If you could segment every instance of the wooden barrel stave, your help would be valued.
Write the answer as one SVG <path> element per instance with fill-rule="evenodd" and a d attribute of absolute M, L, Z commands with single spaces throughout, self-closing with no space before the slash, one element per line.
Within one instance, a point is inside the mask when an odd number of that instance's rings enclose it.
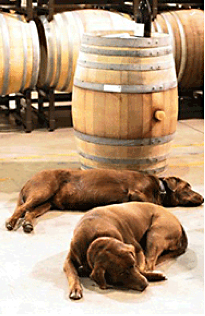
<path fill-rule="evenodd" d="M 27 23 L 24 17 L 20 15 L 4 13 L 0 13 L 0 55 L 2 56 L 0 64 L 0 95 L 6 95 L 12 93 L 17 93 L 25 90 L 29 88 L 32 89 L 35 87 L 37 81 L 40 62 L 40 50 L 37 29 L 34 21 Z"/>
<path fill-rule="evenodd" d="M 176 69 L 178 80 L 180 87 L 186 89 L 194 87 L 199 87 L 203 86 L 204 70 L 204 13 L 202 10 L 194 9 L 184 10 L 172 11 L 158 14 L 156 19 L 153 23 L 153 30 L 160 32 L 168 33 L 172 40 L 173 51 L 175 59 Z"/>
<path fill-rule="evenodd" d="M 41 32 L 42 36 L 40 36 L 41 46 L 41 55 L 43 67 L 40 70 L 38 81 L 38 87 L 50 87 L 60 91 L 72 92 L 73 78 L 82 38 L 83 33 L 94 30 L 110 30 L 108 29 L 118 30 L 119 27 L 125 30 L 130 30 L 133 26 L 133 22 L 116 13 L 102 10 L 91 10 L 72 11 L 54 15 L 53 21 L 48 22 L 45 16 L 41 16 L 37 23 Z"/>
<path fill-rule="evenodd" d="M 167 143 L 168 139 L 160 137 L 155 139 L 141 139 L 141 144 L 151 142 L 155 144 L 149 145 L 145 145 L 137 146 L 133 145 L 139 140 L 134 139 L 131 147 L 131 140 L 123 143 L 119 141 L 112 139 L 105 139 L 104 146 L 102 138 L 99 140 L 100 144 L 97 143 L 98 141 L 97 137 L 92 139 L 93 143 L 87 140 L 87 138 L 83 139 L 83 135 L 76 134 L 77 144 L 79 154 L 81 163 L 84 167 L 93 168 L 99 167 L 100 168 L 116 168 L 136 170 L 142 170 L 148 172 L 157 172 L 163 168 L 161 167 L 166 167 L 168 155 L 171 147 L 171 141 L 175 135 L 171 135 Z M 155 143 L 160 142 L 161 140 L 162 144 L 156 145 Z M 108 145 L 112 143 L 116 145 Z"/>
<path fill-rule="evenodd" d="M 101 39 L 92 42 L 92 38 L 83 40 L 75 74 L 73 94 L 73 104 L 72 109 L 73 121 L 82 168 L 120 168 L 136 170 L 142 170 L 153 173 L 160 171 L 165 168 L 171 141 L 176 129 L 178 110 L 176 73 L 172 55 L 169 50 L 164 49 L 164 68 L 157 68 L 155 59 L 159 62 L 159 56 L 146 57 L 137 55 L 129 57 L 125 55 L 118 57 L 114 56 L 114 52 L 125 51 L 129 43 L 119 48 L 114 44 L 106 47 Z M 148 47 L 140 48 L 142 54 L 144 50 L 152 48 L 150 43 Z M 83 49 L 94 45 L 95 53 L 90 49 Z M 151 89 L 161 85 L 163 89 Z M 108 54 L 101 53 L 107 49 Z M 148 92 L 147 87 L 152 87 Z M 145 72 L 144 66 L 148 67 Z"/>
<path fill-rule="evenodd" d="M 96 92 L 89 90 L 75 87 L 74 92 L 74 104 L 72 108 L 72 113 L 74 121 L 74 126 L 77 131 L 91 135 L 97 135 L 100 137 L 111 137 L 123 139 L 129 139 L 149 137 L 156 137 L 162 135 L 172 134 L 176 129 L 177 122 L 176 118 L 178 114 L 177 97 L 178 93 L 176 87 L 163 92 L 143 94 L 127 94 Z M 155 119 L 154 114 L 159 109 L 165 111 L 165 119 L 160 122 Z M 75 95 L 77 95 L 78 101 L 75 102 Z M 115 104 L 115 106 L 109 106 L 109 104 Z M 135 105 L 140 104 L 140 108 Z M 138 118 L 137 123 L 136 122 L 136 117 Z M 108 103 L 108 106 L 103 106 Z M 96 117 L 96 110 L 97 114 L 97 120 Z"/>
<path fill-rule="evenodd" d="M 73 78 L 78 56 L 83 33 L 96 29 L 101 30 L 106 28 L 116 30 L 122 28 L 126 31 L 133 28 L 133 22 L 115 13 L 102 10 L 79 10 L 81 11 L 65 12 L 60 14 L 56 14 L 53 21 L 48 23 L 46 17 L 41 17 L 41 23 L 45 29 L 44 34 L 45 40 L 41 40 L 42 44 L 42 51 L 46 41 L 46 46 L 47 54 L 42 53 L 42 59 L 43 59 L 38 82 L 38 87 L 51 87 L 61 91 L 72 92 Z M 186 10 L 174 11 L 158 14 L 156 19 L 153 23 L 153 30 L 170 34 L 172 40 L 172 44 L 179 84 L 182 88 L 197 87 L 203 85 L 203 18 L 203 10 Z M 134 50 L 131 44 L 129 49 L 130 55 Z M 103 46 L 98 47 L 99 52 L 103 50 Z M 153 48 L 153 54 L 157 49 Z M 120 59 L 120 55 L 116 58 Z M 88 46 L 83 49 L 88 49 Z"/>

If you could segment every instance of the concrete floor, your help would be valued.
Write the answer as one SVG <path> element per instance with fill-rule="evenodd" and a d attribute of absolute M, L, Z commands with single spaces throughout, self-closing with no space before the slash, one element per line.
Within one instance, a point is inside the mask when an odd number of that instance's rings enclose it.
<path fill-rule="evenodd" d="M 72 128 L 59 128 L 51 133 L 44 129 L 35 130 L 30 134 L 26 134 L 19 128 L 3 129 L 0 133 L 0 260 L 0 313 L 16 315 L 23 314 L 56 314 L 60 315 L 85 314 L 124 314 L 128 315 L 141 314 L 202 314 L 204 294 L 203 289 L 204 254 L 203 231 L 204 222 L 203 213 L 203 206 L 192 208 L 183 208 L 179 207 L 170 209 L 180 220 L 188 233 L 189 244 L 187 252 L 180 257 L 163 264 L 157 268 L 167 274 L 168 280 L 160 283 L 153 283 L 142 293 L 130 290 L 121 290 L 115 289 L 101 290 L 89 279 L 82 279 L 84 294 L 84 298 L 79 301 L 71 301 L 68 297 L 68 284 L 62 268 L 68 251 L 73 229 L 83 213 L 78 212 L 62 212 L 56 211 L 46 214 L 38 219 L 34 231 L 30 234 L 25 234 L 22 229 L 10 232 L 5 229 L 4 222 L 13 212 L 20 188 L 31 175 L 42 169 L 80 167 Z M 177 132 L 174 140 L 168 169 L 162 174 L 167 175 L 176 175 L 190 182 L 195 190 L 204 194 L 204 183 L 203 156 L 204 124 L 203 120 L 187 120 L 178 122 Z"/>

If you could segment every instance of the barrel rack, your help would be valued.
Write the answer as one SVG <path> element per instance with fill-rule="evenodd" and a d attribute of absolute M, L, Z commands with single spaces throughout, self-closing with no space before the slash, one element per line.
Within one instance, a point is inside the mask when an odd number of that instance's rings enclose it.
<path fill-rule="evenodd" d="M 0 106 L 5 105 L 7 115 L 11 113 L 14 115 L 15 121 L 18 124 L 23 124 L 26 132 L 31 132 L 33 128 L 32 119 L 32 115 L 33 113 L 37 115 L 39 123 L 46 123 L 49 131 L 53 131 L 55 128 L 55 112 L 56 108 L 55 103 L 57 101 L 66 102 L 71 101 L 71 94 L 65 93 L 59 94 L 55 93 L 53 89 L 47 89 L 39 90 L 37 87 L 38 99 L 32 99 L 32 91 L 29 89 L 17 94 L 13 96 L 7 95 L 0 98 Z M 130 12 L 130 4 L 126 5 L 124 0 L 117 1 L 115 0 L 92 0 L 86 1 L 86 5 L 81 2 L 83 1 L 75 0 L 33 0 L 2 0 L 0 6 L 0 10 L 9 12 L 13 10 L 19 14 L 24 14 L 28 22 L 34 19 L 38 15 L 46 15 L 48 21 L 51 21 L 55 12 L 67 10 L 88 8 L 89 7 L 93 8 L 116 9 L 123 12 Z M 48 115 L 45 114 L 44 107 L 45 102 L 49 102 L 48 111 Z M 15 101 L 15 109 L 11 110 L 10 107 L 10 101 Z M 139 0 L 134 0 L 134 8 L 138 5 Z M 156 0 L 153 0 L 153 4 L 156 8 Z M 32 105 L 37 102 L 37 108 Z M 21 115 L 22 109 L 25 114 Z"/>
<path fill-rule="evenodd" d="M 56 107 L 55 102 L 67 102 L 72 100 L 72 96 L 71 93 L 57 93 L 52 89 L 40 89 L 36 88 L 38 97 L 36 98 L 32 98 L 32 90 L 29 89 L 17 94 L 13 95 L 0 96 L 0 107 L 3 105 L 6 109 L 6 114 L 14 114 L 16 124 L 23 124 L 26 132 L 31 132 L 33 128 L 32 119 L 32 115 L 36 114 L 38 118 L 38 122 L 47 125 L 49 131 L 53 131 L 55 128 L 55 113 Z M 68 10 L 90 8 L 99 8 L 109 10 L 118 10 L 116 11 L 127 13 L 134 17 L 140 0 L 127 1 L 121 0 L 90 0 L 86 1 L 86 4 L 80 0 L 0 0 L 0 11 L 10 12 L 11 10 L 16 12 L 19 14 L 24 14 L 28 22 L 35 19 L 36 15 L 46 15 L 48 21 L 52 21 L 54 13 Z M 203 88 L 197 90 L 181 91 L 179 86 L 179 119 L 197 117 L 203 117 Z M 187 8 L 204 8 L 204 4 L 202 0 L 150 0 L 154 19 L 158 12 L 172 9 Z M 10 109 L 10 101 L 15 101 L 15 109 Z M 45 101 L 49 104 L 46 112 L 44 106 Z M 22 110 L 24 111 L 24 115 L 21 114 Z M 72 106 L 67 105 L 68 109 Z M 34 107 L 33 104 L 37 104 L 38 105 Z M 189 113 L 186 112 L 188 108 Z"/>
<path fill-rule="evenodd" d="M 7 109 L 5 111 L 6 115 L 12 114 L 14 118 L 17 125 L 23 125 L 25 129 L 25 132 L 31 132 L 33 128 L 32 118 L 33 114 L 37 115 L 38 121 L 40 125 L 46 124 L 49 131 L 53 131 L 55 128 L 55 102 L 67 102 L 71 101 L 71 93 L 56 93 L 53 89 L 49 88 L 45 89 L 40 89 L 36 88 L 38 98 L 32 98 L 32 90 L 28 89 L 19 93 L 12 95 L 0 96 L 0 107 L 2 106 Z M 37 14 L 46 14 L 51 21 L 51 13 L 49 14 L 49 8 L 44 10 L 42 6 L 43 1 L 21 0 L 2 0 L 0 4 L 0 11 L 8 12 L 13 11 L 17 12 L 19 14 L 24 14 L 28 22 L 34 19 Z M 13 109 L 10 108 L 10 101 L 15 101 L 15 108 Z M 48 103 L 48 107 L 44 108 L 44 103 Z M 65 106 L 70 109 L 72 107 L 69 105 Z M 33 105 L 37 103 L 37 107 Z"/>

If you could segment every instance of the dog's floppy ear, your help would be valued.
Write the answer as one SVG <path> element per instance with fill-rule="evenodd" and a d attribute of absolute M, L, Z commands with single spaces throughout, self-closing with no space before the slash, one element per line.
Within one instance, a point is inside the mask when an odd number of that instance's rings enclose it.
<path fill-rule="evenodd" d="M 100 237 L 96 239 L 89 245 L 87 252 L 87 260 L 88 264 L 92 270 L 94 267 L 95 262 L 99 259 L 99 254 L 102 257 L 103 253 L 105 256 L 105 250 L 110 240 L 110 237 Z M 105 258 L 101 258 L 104 259 L 106 259 Z"/>
<path fill-rule="evenodd" d="M 92 270 L 90 277 L 98 284 L 100 288 L 104 289 L 108 287 L 107 286 L 105 278 L 106 267 L 107 261 L 107 257 L 106 248 L 111 238 L 107 237 L 101 237 L 96 239 L 92 242 L 88 248 L 87 253 L 87 260 L 88 264 Z"/>
<path fill-rule="evenodd" d="M 178 182 L 176 177 L 168 177 L 166 178 L 160 178 L 160 180 L 162 180 L 165 186 L 172 192 L 176 192 Z"/>

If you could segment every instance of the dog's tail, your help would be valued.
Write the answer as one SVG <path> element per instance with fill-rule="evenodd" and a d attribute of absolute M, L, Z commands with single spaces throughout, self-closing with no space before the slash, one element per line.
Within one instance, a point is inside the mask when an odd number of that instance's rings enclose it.
<path fill-rule="evenodd" d="M 182 254 L 186 251 L 188 244 L 188 240 L 187 235 L 182 225 L 181 224 L 182 233 L 181 238 L 178 244 L 178 249 L 176 251 L 176 256 L 178 256 Z"/>
<path fill-rule="evenodd" d="M 23 191 L 23 187 L 20 192 L 18 197 L 17 206 L 19 206 L 23 205 L 26 201 Z M 25 212 L 23 212 L 20 217 L 20 218 L 24 218 L 25 214 Z"/>
<path fill-rule="evenodd" d="M 164 251 L 158 259 L 157 262 L 157 264 L 161 263 L 168 259 L 177 257 L 181 255 L 186 251 L 188 244 L 188 240 L 187 235 L 184 229 L 181 224 L 181 228 L 182 232 L 181 237 L 179 241 L 176 249 L 174 250 L 172 250 Z"/>
<path fill-rule="evenodd" d="M 26 198 L 24 192 L 24 186 L 23 186 L 19 194 L 19 201 L 18 199 L 19 205 L 23 205 L 26 201 Z"/>

